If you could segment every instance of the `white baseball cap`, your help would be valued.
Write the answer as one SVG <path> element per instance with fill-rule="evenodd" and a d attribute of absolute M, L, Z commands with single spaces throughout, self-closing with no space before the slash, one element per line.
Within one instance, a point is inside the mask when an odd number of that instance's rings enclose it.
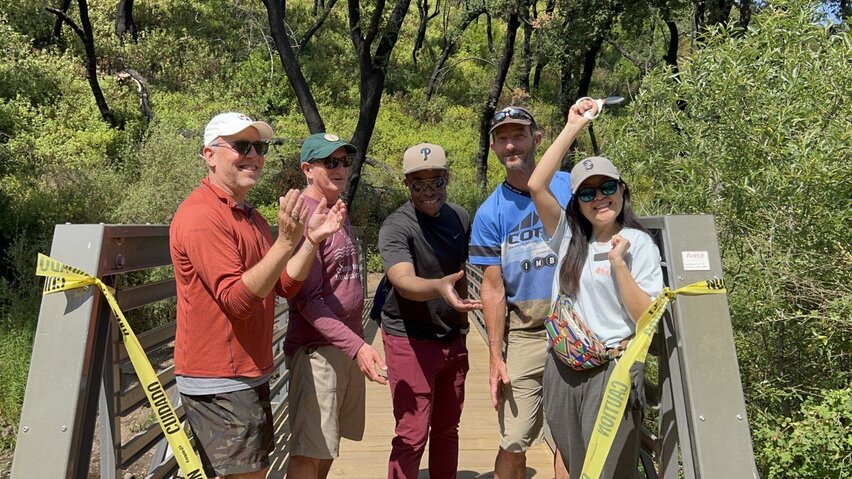
<path fill-rule="evenodd" d="M 203 145 L 206 147 L 213 143 L 215 139 L 221 136 L 228 136 L 236 134 L 244 130 L 249 127 L 254 127 L 260 135 L 261 140 L 268 141 L 273 137 L 273 130 L 267 123 L 260 121 L 255 121 L 246 115 L 235 112 L 227 112 L 216 115 L 206 126 L 204 132 Z"/>

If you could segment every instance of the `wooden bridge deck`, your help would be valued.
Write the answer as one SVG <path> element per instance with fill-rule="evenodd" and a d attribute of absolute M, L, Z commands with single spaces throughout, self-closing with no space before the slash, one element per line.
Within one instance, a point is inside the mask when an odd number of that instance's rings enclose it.
<path fill-rule="evenodd" d="M 486 344 L 476 329 L 472 326 L 468 341 L 470 368 L 466 381 L 466 399 L 460 425 L 460 443 L 458 479 L 491 478 L 498 445 L 497 415 L 490 403 L 488 384 L 488 356 Z M 340 457 L 335 461 L 329 474 L 329 478 L 376 479 L 387 476 L 387 463 L 394 426 L 390 394 L 387 387 L 368 382 L 366 397 L 366 431 L 362 441 L 343 440 L 340 447 Z M 286 442 L 290 432 L 287 423 L 287 411 L 284 407 L 276 422 L 277 447 L 273 455 L 273 465 L 268 477 L 280 479 L 284 477 L 287 461 Z M 527 456 L 527 478 L 553 478 L 552 455 L 546 443 L 542 443 L 529 450 Z M 375 322 L 369 321 L 365 325 L 365 337 L 382 353 L 382 342 Z M 428 445 L 422 461 L 419 478 L 428 478 Z"/>

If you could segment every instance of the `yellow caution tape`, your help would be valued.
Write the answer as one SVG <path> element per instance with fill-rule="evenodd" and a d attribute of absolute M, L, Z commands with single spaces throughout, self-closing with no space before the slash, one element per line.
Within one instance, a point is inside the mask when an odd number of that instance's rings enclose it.
<path fill-rule="evenodd" d="M 722 279 L 715 279 L 691 284 L 673 291 L 667 287 L 644 312 L 637 323 L 635 336 L 617 363 L 608 381 L 586 453 L 581 475 L 581 479 L 599 479 L 605 462 L 608 456 L 628 400 L 631 387 L 630 368 L 637 362 L 645 362 L 647 352 L 659 321 L 670 301 L 680 294 L 688 295 L 722 294 L 727 293 Z"/>
<path fill-rule="evenodd" d="M 36 275 L 47 277 L 43 294 L 47 294 L 95 285 L 100 288 L 117 319 L 127 352 L 154 413 L 174 454 L 183 476 L 188 479 L 207 479 L 199 460 L 191 445 L 169 400 L 161 383 L 147 358 L 143 349 L 120 308 L 111 288 L 98 279 L 78 269 L 71 267 L 39 253 Z"/>

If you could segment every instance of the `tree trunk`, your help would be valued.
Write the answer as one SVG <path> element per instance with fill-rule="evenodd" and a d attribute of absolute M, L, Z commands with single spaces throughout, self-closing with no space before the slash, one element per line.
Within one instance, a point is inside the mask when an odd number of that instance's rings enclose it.
<path fill-rule="evenodd" d="M 574 101 L 572 91 L 574 72 L 574 63 L 569 59 L 565 59 L 562 63 L 560 71 L 560 88 L 557 102 L 559 110 L 563 118 L 567 118 L 569 109 Z"/>
<path fill-rule="evenodd" d="M 376 122 L 385 83 L 387 69 L 392 51 L 398 40 L 401 27 L 410 5 L 410 0 L 398 0 L 386 22 L 374 54 L 370 50 L 379 33 L 381 20 L 384 13 L 384 0 L 380 0 L 373 12 L 366 35 L 362 36 L 361 17 L 359 0 L 348 0 L 350 35 L 358 58 L 360 74 L 360 107 L 359 118 L 351 143 L 359 149 L 350 170 L 346 198 L 347 207 L 352 208 L 361 176 L 361 172 Z"/>
<path fill-rule="evenodd" d="M 426 95 L 427 101 L 431 100 L 437 88 L 438 80 L 445 65 L 450 56 L 454 53 L 461 37 L 470 24 L 485 12 L 484 7 L 473 11 L 468 11 L 465 17 L 457 30 L 452 37 L 447 40 L 440 56 L 434 68 L 427 87 Z"/>
<path fill-rule="evenodd" d="M 88 13 L 88 6 L 86 0 L 78 0 L 78 4 L 81 24 L 85 37 L 84 43 L 87 58 L 86 65 L 87 77 L 103 119 L 113 127 L 118 126 L 108 106 L 98 81 L 97 74 L 97 59 L 92 28 Z"/>
<path fill-rule="evenodd" d="M 669 38 L 667 48 L 667 52 L 664 58 L 665 63 L 670 66 L 676 78 L 679 72 L 677 58 L 679 46 L 679 34 L 677 26 L 675 22 L 667 19 L 665 21 L 669 31 Z"/>
<path fill-rule="evenodd" d="M 521 18 L 524 34 L 522 46 L 519 79 L 519 88 L 528 94 L 530 93 L 530 75 L 532 67 L 532 61 L 531 38 L 533 34 L 533 28 L 530 19 L 528 6 L 521 11 Z"/>
<path fill-rule="evenodd" d="M 309 86 L 303 74 L 299 63 L 290 44 L 289 38 L 284 27 L 285 5 L 283 0 L 262 0 L 267 10 L 271 34 L 276 45 L 286 76 L 299 102 L 304 117 L 310 132 L 315 133 L 325 131 L 325 126 Z"/>
<path fill-rule="evenodd" d="M 743 29 L 747 29 L 751 19 L 752 9 L 752 0 L 740 0 L 739 14 L 738 27 Z"/>
<path fill-rule="evenodd" d="M 602 45 L 603 39 L 604 38 L 600 37 L 593 41 L 589 48 L 584 55 L 583 69 L 578 86 L 576 97 L 577 98 L 588 96 L 591 81 L 594 70 L 596 66 L 596 61 Z"/>
<path fill-rule="evenodd" d="M 520 6 L 516 5 L 515 9 L 508 18 L 502 58 L 490 90 L 488 99 L 482 110 L 480 120 L 480 142 L 476 158 L 476 180 L 480 187 L 485 188 L 487 177 L 487 158 L 489 153 L 490 137 L 489 131 L 490 127 L 490 122 L 494 114 L 497 102 L 501 94 L 514 52 L 514 47 L 518 29 L 520 24 L 520 15 L 518 10 Z"/>
<path fill-rule="evenodd" d="M 695 34 L 696 38 L 700 41 L 706 29 L 706 8 L 704 0 L 695 0 L 694 5 L 694 26 Z"/>
<path fill-rule="evenodd" d="M 99 84 L 97 76 L 97 58 L 95 49 L 92 29 L 88 13 L 88 6 L 86 0 L 78 0 L 78 4 L 81 26 L 77 26 L 64 12 L 50 7 L 47 8 L 48 11 L 55 14 L 60 19 L 71 27 L 83 42 L 86 55 L 86 76 L 97 105 L 104 121 L 114 128 L 118 128 L 119 126 L 109 108 Z"/>
<path fill-rule="evenodd" d="M 133 12 L 134 0 L 120 0 L 116 9 L 115 24 L 115 28 L 116 34 L 120 42 L 123 43 L 125 33 L 129 32 L 134 43 L 138 40 L 137 26 L 136 25 L 133 16 Z"/>
<path fill-rule="evenodd" d="M 486 22 L 487 44 L 489 53 L 494 53 L 495 49 L 494 48 L 492 22 L 491 12 L 486 12 Z"/>

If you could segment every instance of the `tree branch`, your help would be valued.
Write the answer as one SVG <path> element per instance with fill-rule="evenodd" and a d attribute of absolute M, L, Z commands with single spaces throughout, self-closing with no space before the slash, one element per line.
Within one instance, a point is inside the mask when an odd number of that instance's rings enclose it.
<path fill-rule="evenodd" d="M 605 41 L 612 46 L 626 59 L 636 66 L 640 71 L 643 76 L 647 73 L 645 65 L 633 56 L 628 52 L 620 45 L 611 39 L 606 37 Z"/>
<path fill-rule="evenodd" d="M 307 30 L 298 44 L 299 50 L 304 49 L 312 37 L 323 24 L 328 17 L 337 0 L 329 0 L 320 16 L 311 27 Z"/>
<path fill-rule="evenodd" d="M 46 7 L 47 11 L 56 15 L 59 20 L 66 24 L 75 31 L 75 32 L 83 42 L 89 41 L 81 28 L 61 10 L 51 7 Z"/>
<path fill-rule="evenodd" d="M 61 28 L 63 21 L 62 16 L 57 16 L 51 36 L 51 43 L 60 37 L 61 33 Z M 63 0 L 60 9 L 59 9 L 63 15 L 67 12 L 70 7 L 71 0 Z M 47 11 L 50 11 L 49 7 Z M 55 13 L 54 11 L 50 13 Z"/>
<path fill-rule="evenodd" d="M 385 8 L 385 0 L 377 0 L 377 1 L 366 36 L 364 37 L 366 45 L 372 45 L 375 39 L 378 34 L 381 23 L 381 19 Z"/>
<path fill-rule="evenodd" d="M 153 113 L 150 107 L 149 101 L 148 86 L 146 80 L 136 71 L 132 69 L 125 69 L 117 74 L 119 82 L 124 82 L 133 81 L 136 85 L 137 91 L 140 101 L 140 110 L 148 119 L 150 121 L 154 119 Z"/>

